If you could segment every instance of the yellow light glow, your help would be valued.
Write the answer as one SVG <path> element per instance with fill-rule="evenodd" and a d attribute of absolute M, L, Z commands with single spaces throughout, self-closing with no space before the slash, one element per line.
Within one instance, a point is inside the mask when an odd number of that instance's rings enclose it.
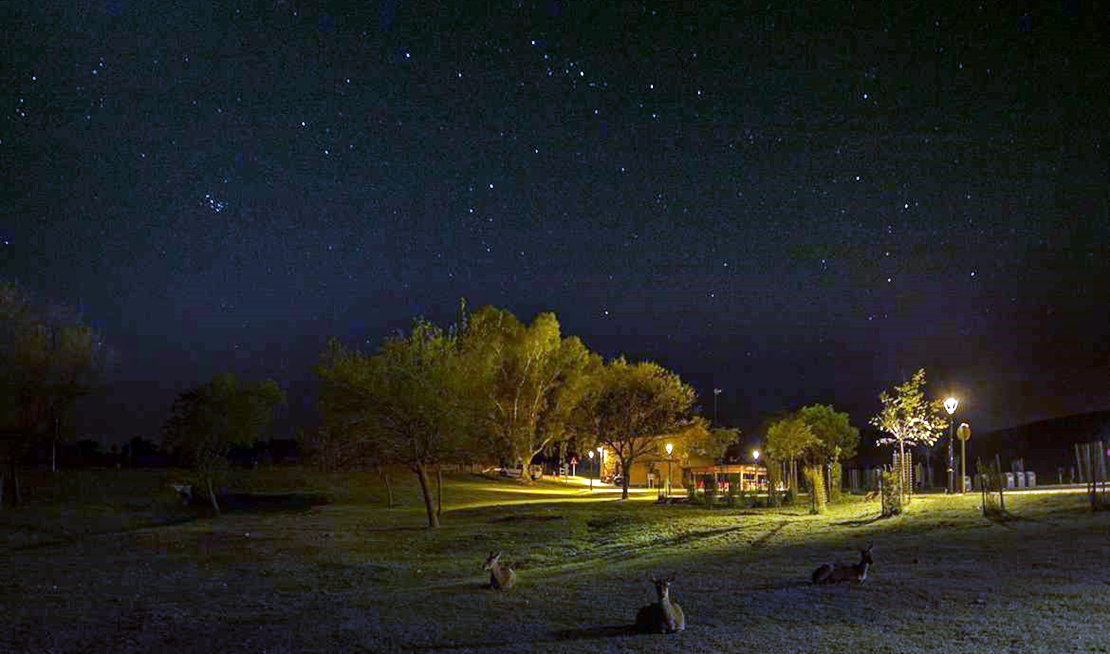
<path fill-rule="evenodd" d="M 958 406 L 959 402 L 955 397 L 948 397 L 944 403 L 944 407 L 949 414 L 954 414 Z"/>
<path fill-rule="evenodd" d="M 665 446 L 666 454 L 667 452 L 668 456 L 672 454 L 673 448 L 673 444 L 668 442 Z"/>

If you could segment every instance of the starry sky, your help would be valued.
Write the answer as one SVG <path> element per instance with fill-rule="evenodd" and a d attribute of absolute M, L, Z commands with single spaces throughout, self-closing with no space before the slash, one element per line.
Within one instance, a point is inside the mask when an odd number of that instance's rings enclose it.
<path fill-rule="evenodd" d="M 312 421 L 312 366 L 329 334 L 370 347 L 420 314 L 444 325 L 454 320 L 459 298 L 509 309 L 525 321 L 546 310 L 597 353 L 658 361 L 696 387 L 705 414 L 752 432 L 773 413 L 816 402 L 832 403 L 861 428 L 878 409 L 877 393 L 925 366 L 933 393 L 961 396 L 960 417 L 980 429 L 997 429 L 1058 415 L 1110 408 L 1110 214 L 1110 2 L 898 2 L 450 2 L 287 0 L 140 3 L 123 0 L 18 0 L 5 9 L 0 132 L 0 275 L 81 310 L 120 355 L 103 391 L 83 401 L 78 430 L 117 439 L 158 432 L 175 394 L 224 370 L 281 380 L 291 395 L 280 429 Z"/>

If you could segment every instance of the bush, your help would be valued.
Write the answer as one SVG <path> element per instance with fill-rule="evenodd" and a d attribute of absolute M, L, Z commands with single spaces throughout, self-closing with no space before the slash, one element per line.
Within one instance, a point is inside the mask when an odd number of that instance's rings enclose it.
<path fill-rule="evenodd" d="M 816 514 L 824 513 L 826 502 L 826 493 L 824 481 L 824 471 L 822 467 L 818 465 L 807 465 L 804 470 L 805 475 L 810 485 L 811 509 L 811 513 Z"/>
<path fill-rule="evenodd" d="M 881 479 L 882 516 L 887 517 L 897 515 L 903 513 L 903 497 L 900 486 L 900 477 L 895 472 L 889 471 L 883 471 Z"/>
<path fill-rule="evenodd" d="M 837 501 L 841 499 L 842 475 L 843 474 L 842 465 L 838 462 L 834 462 L 829 468 L 829 497 L 830 501 Z"/>
<path fill-rule="evenodd" d="M 994 464 L 985 464 L 980 461 L 976 465 L 982 487 L 982 512 L 984 516 L 989 517 L 1002 518 L 1006 516 L 1004 493 L 1003 475 L 998 465 Z M 997 491 L 997 499 L 994 497 Z"/>
<path fill-rule="evenodd" d="M 704 485 L 705 499 L 707 505 L 712 507 L 715 503 L 718 495 L 718 485 L 715 477 L 708 477 L 706 480 Z"/>

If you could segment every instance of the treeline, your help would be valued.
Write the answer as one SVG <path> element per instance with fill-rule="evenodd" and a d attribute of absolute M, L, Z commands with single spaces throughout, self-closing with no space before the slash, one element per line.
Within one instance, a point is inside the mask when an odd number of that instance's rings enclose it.
<path fill-rule="evenodd" d="M 19 464 L 28 468 L 64 469 L 131 468 L 179 468 L 187 466 L 188 462 L 179 453 L 167 448 L 162 440 L 154 441 L 138 435 L 121 444 L 115 443 L 106 446 L 101 440 L 90 438 L 54 443 L 46 440 L 36 441 L 26 452 Z M 228 454 L 229 465 L 233 468 L 255 468 L 261 466 L 296 464 L 302 462 L 302 453 L 297 439 L 275 439 L 258 440 L 251 445 L 239 445 L 231 447 Z"/>
<path fill-rule="evenodd" d="M 314 370 L 319 381 L 319 429 L 298 432 L 297 449 L 329 468 L 406 466 L 417 476 L 423 489 L 431 527 L 439 524 L 432 502 L 428 476 L 441 466 L 503 463 L 529 474 L 529 462 L 553 445 L 570 456 L 604 444 L 625 471 L 646 454 L 654 453 L 663 437 L 682 436 L 694 447 L 719 449 L 704 420 L 695 413 L 696 392 L 674 373 L 652 362 L 605 361 L 575 336 L 564 336 L 554 313 L 541 313 L 529 325 L 504 309 L 488 306 L 471 313 L 463 300 L 456 323 L 445 327 L 417 318 L 409 331 L 391 336 L 370 352 L 330 340 Z M 103 336 L 82 323 L 80 316 L 64 306 L 38 303 L 15 283 L 0 283 L 0 410 L 0 452 L 6 465 L 0 475 L 0 491 L 12 489 L 4 498 L 19 503 L 18 467 L 47 443 L 56 463 L 62 423 L 71 418 L 75 400 L 97 388 L 112 358 Z M 77 446 L 77 457 L 84 463 L 125 465 L 144 458 L 189 467 L 218 510 L 214 489 L 236 454 L 268 440 L 276 409 L 287 397 L 275 381 L 246 382 L 227 372 L 178 395 L 165 425 L 161 444 L 134 441 L 129 452 L 100 451 L 91 442 Z M 64 459 L 74 453 L 63 447 Z M 627 497 L 627 474 L 622 494 Z"/>
<path fill-rule="evenodd" d="M 367 352 L 331 338 L 317 363 L 319 428 L 299 431 L 295 444 L 286 443 L 281 458 L 308 457 L 325 469 L 408 467 L 422 487 L 430 527 L 439 525 L 428 476 L 443 467 L 498 463 L 520 470 L 526 482 L 532 460 L 554 448 L 566 459 L 604 445 L 625 473 L 643 456 L 656 455 L 664 438 L 681 438 L 688 449 L 718 460 L 740 439 L 737 431 L 714 429 L 695 411 L 697 393 L 676 374 L 652 362 L 630 362 L 621 357 L 606 361 L 575 336 L 563 335 L 555 313 L 541 313 L 527 324 L 505 309 L 488 306 L 471 313 L 463 300 L 453 325 L 440 326 L 418 317 L 408 331 L 398 332 Z M 75 402 L 98 386 L 114 357 L 103 336 L 82 323 L 80 315 L 62 304 L 37 302 L 17 284 L 0 281 L 0 499 L 19 503 L 19 467 L 49 445 L 50 459 L 56 466 L 62 424 L 71 421 Z M 272 462 L 274 410 L 287 399 L 276 381 L 243 381 L 226 372 L 177 396 L 159 444 L 136 438 L 119 450 L 103 451 L 87 440 L 61 450 L 62 459 L 86 465 L 135 465 L 139 462 L 187 467 L 219 511 L 214 488 L 233 462 Z M 833 406 L 812 405 L 781 417 L 768 425 L 764 450 L 773 481 L 793 490 L 799 488 L 798 465 L 802 467 L 816 512 L 839 485 L 839 463 L 855 454 L 860 434 Z M 879 395 L 883 410 L 869 421 L 886 435 L 878 443 L 896 445 L 901 462 L 913 447 L 930 451 L 949 421 L 942 402 L 925 394 L 925 369 L 920 369 L 907 381 Z M 909 485 L 903 464 L 893 483 L 900 499 Z M 627 498 L 629 475 L 623 474 L 623 497 Z"/>
<path fill-rule="evenodd" d="M 695 440 L 712 438 L 703 419 L 695 414 L 696 392 L 672 372 L 650 362 L 631 363 L 620 357 L 609 361 L 588 350 L 578 337 L 562 335 L 554 313 L 541 313 L 528 325 L 504 309 L 485 307 L 471 314 L 463 301 L 456 324 L 444 328 L 418 318 L 410 331 L 387 338 L 374 352 L 365 352 L 331 340 L 315 369 L 321 384 L 319 402 L 321 427 L 306 444 L 314 451 L 340 465 L 348 457 L 369 465 L 402 464 L 415 474 L 422 488 L 430 527 L 439 526 L 428 473 L 443 464 L 469 464 L 494 461 L 508 462 L 527 476 L 531 459 L 555 442 L 566 443 L 568 452 L 583 452 L 603 444 L 617 459 L 622 470 L 628 470 L 643 455 L 655 452 L 663 437 L 680 435 Z M 622 497 L 628 497 L 628 474 L 623 481 Z"/>

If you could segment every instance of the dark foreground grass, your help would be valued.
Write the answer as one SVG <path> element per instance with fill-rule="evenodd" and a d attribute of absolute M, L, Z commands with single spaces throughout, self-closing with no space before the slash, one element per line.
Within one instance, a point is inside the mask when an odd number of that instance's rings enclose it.
<path fill-rule="evenodd" d="M 294 470 L 242 473 L 231 484 L 241 494 L 272 498 L 212 520 L 178 504 L 161 473 L 86 473 L 81 503 L 53 493 L 59 481 L 39 481 L 36 505 L 0 516 L 1 651 L 104 652 L 748 652 L 1110 652 L 1110 514 L 1087 512 L 1081 494 L 1009 495 L 1010 521 L 992 521 L 979 516 L 976 496 L 918 498 L 900 518 L 876 520 L 877 503 L 844 502 L 822 516 L 810 516 L 804 508 L 724 510 L 654 505 L 650 493 L 622 503 L 612 490 L 591 493 L 581 486 L 544 482 L 531 489 L 509 481 L 454 476 L 445 487 L 442 529 L 429 532 L 414 486 L 406 476 L 394 480 L 399 507 L 388 508 L 377 475 L 315 475 Z M 674 574 L 673 594 L 687 614 L 688 630 L 672 636 L 637 636 L 628 631 L 638 608 L 652 599 L 651 574 Z M 857 548 L 874 543 L 875 567 L 862 587 L 812 587 L 806 582 L 812 567 L 828 558 L 854 562 Z M 495 548 L 518 573 L 518 586 L 505 594 L 487 589 L 481 562 Z M 303 498 L 324 497 L 330 502 L 313 506 Z"/>

